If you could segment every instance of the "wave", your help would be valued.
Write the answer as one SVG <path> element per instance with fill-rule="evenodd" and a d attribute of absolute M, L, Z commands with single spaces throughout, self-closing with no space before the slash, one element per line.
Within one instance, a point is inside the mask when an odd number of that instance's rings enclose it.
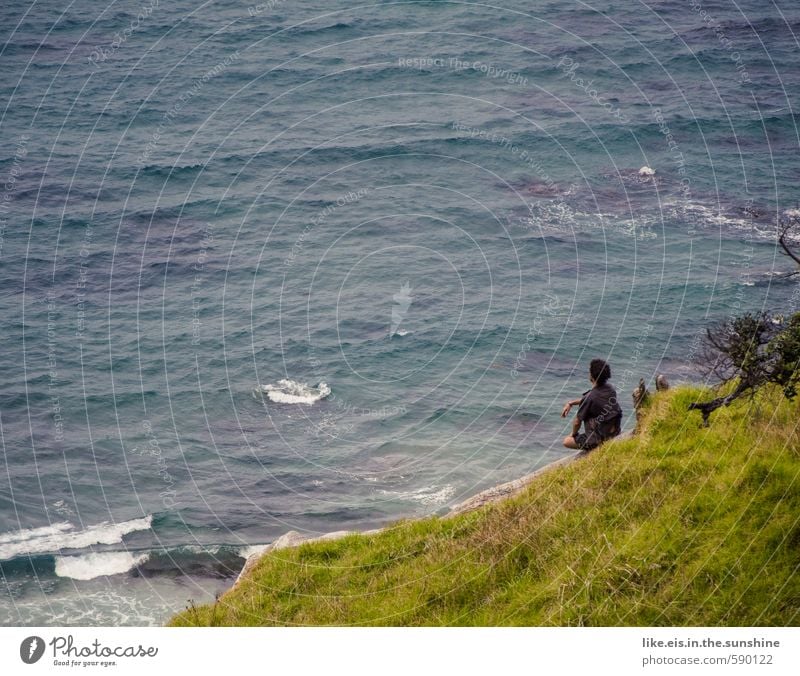
<path fill-rule="evenodd" d="M 295 404 L 305 404 L 310 405 L 330 395 L 331 391 L 330 387 L 324 382 L 320 382 L 317 386 L 313 386 L 288 379 L 281 379 L 275 384 L 267 384 L 261 386 L 261 390 L 266 397 L 271 401 L 276 403 Z"/>
<path fill-rule="evenodd" d="M 158 577 L 174 577 L 185 576 L 224 579 L 238 574 L 244 564 L 247 546 L 218 544 L 220 545 L 186 545 L 150 551 L 144 560 L 131 571 L 132 576 L 149 578 Z"/>
<path fill-rule="evenodd" d="M 58 577 L 85 581 L 105 576 L 120 575 L 141 578 L 176 578 L 183 577 L 225 579 L 238 575 L 248 556 L 264 551 L 269 546 L 264 544 L 242 545 L 219 544 L 215 545 L 182 545 L 161 549 L 147 549 L 95 551 L 65 555 L 51 553 L 30 555 L 0 562 L 0 575 L 7 580 L 36 577 L 39 581 Z"/>
<path fill-rule="evenodd" d="M 106 522 L 93 526 L 81 531 L 75 531 L 72 523 L 64 522 L 48 526 L 7 533 L 0 535 L 0 562 L 19 556 L 55 552 L 65 549 L 79 549 L 98 544 L 108 545 L 121 543 L 124 535 L 132 532 L 150 529 L 152 522 L 152 514 L 145 517 L 114 524 Z"/>
<path fill-rule="evenodd" d="M 145 562 L 149 558 L 149 553 L 137 554 L 126 552 L 98 552 L 83 555 L 56 557 L 55 562 L 55 574 L 59 577 L 80 580 L 88 580 L 100 577 L 125 573 Z"/>
<path fill-rule="evenodd" d="M 158 177 L 168 177 L 172 179 L 191 177 L 207 169 L 206 164 L 199 162 L 189 164 L 181 165 L 174 164 L 172 165 L 164 164 L 146 164 L 141 167 L 142 175 Z"/>
<path fill-rule="evenodd" d="M 329 33 L 337 33 L 358 28 L 364 24 L 363 20 L 357 19 L 350 22 L 340 21 L 327 25 L 318 25 L 306 24 L 298 26 L 293 26 L 282 31 L 287 37 L 304 36 L 312 35 L 317 37 Z"/>
<path fill-rule="evenodd" d="M 51 553 L 27 555 L 0 562 L 0 575 L 7 580 L 34 577 L 39 580 L 63 578 L 85 581 L 105 576 L 120 575 L 142 578 L 175 578 L 182 577 L 226 579 L 238 574 L 249 555 L 262 552 L 268 545 L 220 545 L 183 545 L 162 549 L 94 551 L 65 555 Z"/>
<path fill-rule="evenodd" d="M 397 499 L 405 501 L 416 502 L 425 506 L 440 505 L 446 503 L 455 493 L 455 487 L 449 484 L 442 487 L 431 486 L 419 488 L 415 490 L 402 492 L 385 490 L 381 489 L 379 492 L 384 495 Z"/>

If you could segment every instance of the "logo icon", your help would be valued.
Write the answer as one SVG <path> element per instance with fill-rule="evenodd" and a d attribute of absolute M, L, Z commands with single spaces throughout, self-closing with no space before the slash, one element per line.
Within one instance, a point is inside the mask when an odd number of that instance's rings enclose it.
<path fill-rule="evenodd" d="M 20 646 L 20 656 L 23 662 L 27 664 L 34 664 L 41 658 L 45 650 L 45 644 L 42 638 L 35 636 L 31 636 L 24 639 Z"/>
<path fill-rule="evenodd" d="M 397 293 L 393 295 L 394 304 L 392 308 L 391 319 L 391 325 L 389 335 L 390 340 L 395 334 L 401 335 L 405 335 L 405 332 L 399 330 L 400 324 L 404 319 L 409 308 L 413 300 L 411 293 L 411 288 L 407 280 Z"/>

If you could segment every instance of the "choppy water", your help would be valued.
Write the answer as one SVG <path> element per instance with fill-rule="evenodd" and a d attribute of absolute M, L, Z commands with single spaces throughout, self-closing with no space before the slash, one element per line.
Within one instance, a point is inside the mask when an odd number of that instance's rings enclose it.
<path fill-rule="evenodd" d="M 492 6 L 454 2 L 200 4 L 146 0 L 105 5 L 83 1 L 2 6 L 0 261 L 2 467 L 0 471 L 0 617 L 5 624 L 157 624 L 191 599 L 206 600 L 229 584 L 249 546 L 267 543 L 288 529 L 315 532 L 374 526 L 394 518 L 435 512 L 480 490 L 562 457 L 560 403 L 586 388 L 587 363 L 594 355 L 609 358 L 625 402 L 637 379 L 663 371 L 674 380 L 693 379 L 692 356 L 705 324 L 746 309 L 798 307 L 798 287 L 776 275 L 791 268 L 775 247 L 775 227 L 800 200 L 797 125 L 799 8 L 790 2 L 506 2 Z"/>

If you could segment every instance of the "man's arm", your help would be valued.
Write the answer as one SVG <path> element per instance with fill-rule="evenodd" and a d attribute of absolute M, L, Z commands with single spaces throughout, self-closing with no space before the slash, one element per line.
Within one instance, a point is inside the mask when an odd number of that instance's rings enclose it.
<path fill-rule="evenodd" d="M 572 434 L 573 438 L 578 434 L 581 426 L 581 420 L 576 416 L 573 422 L 572 429 Z"/>
<path fill-rule="evenodd" d="M 567 417 L 570 411 L 572 406 L 580 405 L 583 399 L 583 397 L 569 401 L 563 406 L 561 417 Z"/>

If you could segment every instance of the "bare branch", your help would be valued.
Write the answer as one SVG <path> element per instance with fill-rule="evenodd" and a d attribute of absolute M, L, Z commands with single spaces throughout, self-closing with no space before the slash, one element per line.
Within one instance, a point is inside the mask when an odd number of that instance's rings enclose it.
<path fill-rule="evenodd" d="M 787 237 L 792 229 L 800 225 L 796 222 L 792 222 L 784 226 L 778 241 L 787 256 L 788 256 L 800 266 L 800 256 L 792 251 L 787 241 Z"/>
<path fill-rule="evenodd" d="M 740 382 L 736 389 L 730 394 L 726 396 L 716 398 L 708 402 L 695 402 L 690 404 L 688 410 L 698 410 L 701 412 L 704 426 L 708 426 L 709 417 L 711 413 L 722 406 L 727 406 L 752 388 L 750 385 Z"/>

